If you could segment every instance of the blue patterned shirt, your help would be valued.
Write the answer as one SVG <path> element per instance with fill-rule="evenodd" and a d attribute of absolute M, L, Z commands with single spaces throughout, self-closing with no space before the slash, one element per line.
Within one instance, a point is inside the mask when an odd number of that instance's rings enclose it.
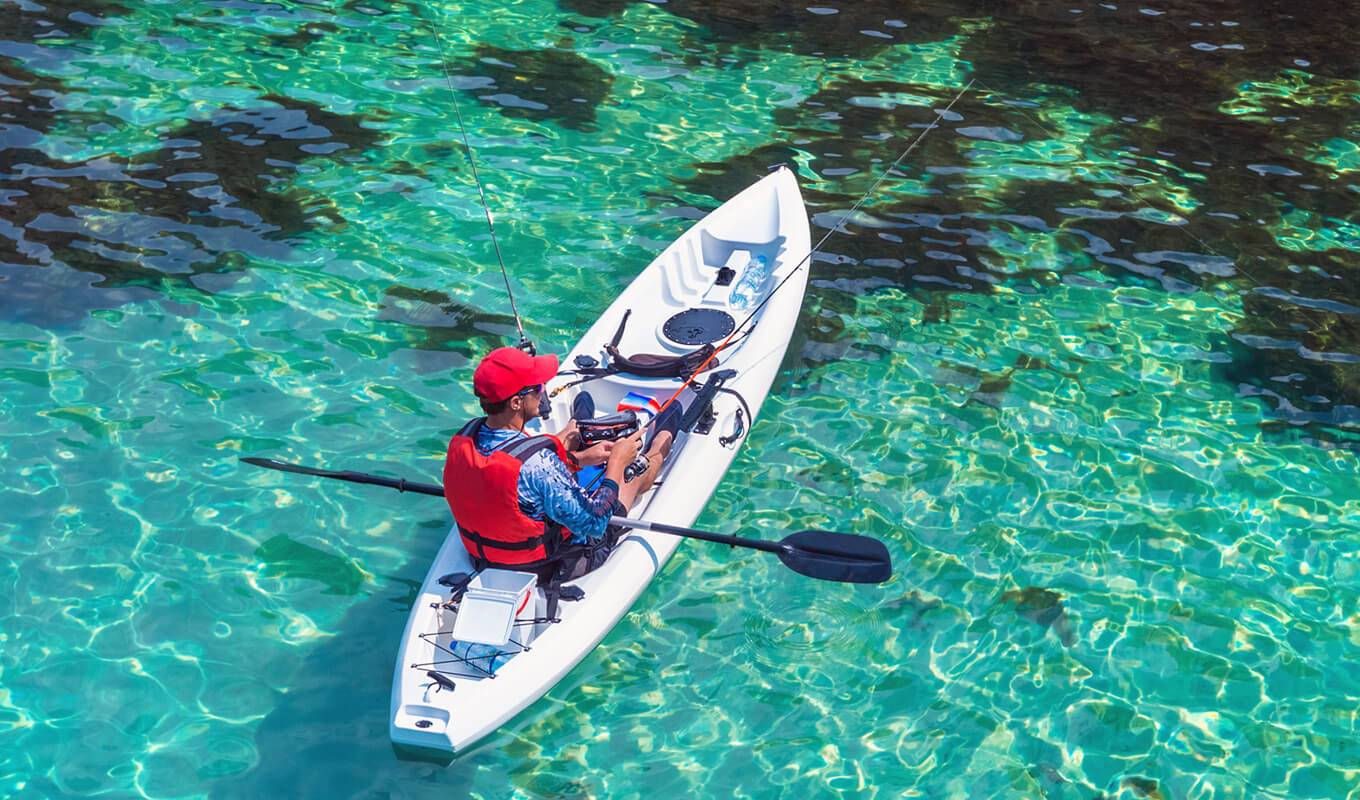
<path fill-rule="evenodd" d="M 517 489 L 520 512 L 536 520 L 547 518 L 557 522 L 573 532 L 573 541 L 583 543 L 603 536 L 617 501 L 618 485 L 607 477 L 589 494 L 577 483 L 570 470 L 552 448 L 539 451 L 526 460 L 520 473 Z M 528 437 L 526 433 L 509 428 L 495 429 L 484 426 L 477 433 L 476 447 L 485 455 L 514 441 Z"/>

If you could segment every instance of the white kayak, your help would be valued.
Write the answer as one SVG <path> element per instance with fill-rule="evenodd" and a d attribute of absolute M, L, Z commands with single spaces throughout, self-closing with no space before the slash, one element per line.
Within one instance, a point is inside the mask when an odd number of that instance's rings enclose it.
<path fill-rule="evenodd" d="M 620 371 L 579 383 L 583 376 L 568 371 L 611 363 L 605 347 L 618 338 L 617 353 L 683 356 L 708 343 L 717 346 L 753 312 L 757 314 L 678 398 L 688 410 L 696 405 L 696 388 L 722 371 L 730 371 L 704 419 L 677 439 L 654 488 L 635 501 L 630 517 L 684 527 L 694 522 L 728 468 L 767 395 L 791 337 L 804 297 L 811 247 L 807 214 L 794 174 L 782 166 L 708 214 L 663 251 L 604 312 L 567 357 L 548 390 L 561 389 L 553 399 L 551 416 L 542 432 L 555 432 L 569 419 L 576 393 L 589 390 L 599 412 L 612 412 L 631 395 L 663 403 L 685 383 L 684 378 L 645 377 Z M 471 645 L 452 636 L 461 608 L 467 616 L 459 632 L 476 629 L 471 610 L 495 607 L 463 600 L 455 605 L 440 577 L 475 571 L 455 527 L 436 556 L 410 614 L 395 665 L 391 699 L 390 735 L 394 743 L 460 754 L 544 695 L 600 642 L 631 607 L 680 544 L 679 536 L 634 530 L 626 535 L 602 567 L 568 584 L 584 591 L 583 599 L 557 603 L 556 621 L 545 621 L 547 605 L 542 589 L 528 589 L 530 602 L 504 645 Z"/>

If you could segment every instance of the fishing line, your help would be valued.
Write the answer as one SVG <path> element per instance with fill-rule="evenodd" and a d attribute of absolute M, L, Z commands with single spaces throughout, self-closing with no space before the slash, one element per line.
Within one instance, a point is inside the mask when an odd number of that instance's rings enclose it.
<path fill-rule="evenodd" d="M 456 98 L 456 93 L 448 63 L 437 28 L 432 21 L 426 20 L 437 45 L 443 70 L 474 181 L 477 186 L 499 265 L 520 338 L 519 348 L 531 354 L 535 354 L 535 348 L 526 336 L 512 291 L 506 268 L 495 232 L 493 218 L 484 189 L 478 174 L 475 159 Z"/>
<path fill-rule="evenodd" d="M 1205 253 L 1221 258 L 1227 258 L 1189 229 L 1190 219 L 1178 213 L 1172 213 L 1171 217 L 1184 223 L 1174 227 L 1199 244 Z M 1166 213 L 1142 197 L 1139 192 L 1139 186 L 1128 186 L 1133 202 L 1141 208 L 1164 214 Z M 1021 108 L 1017 108 L 1018 112 L 1027 117 L 1054 140 L 1061 140 L 1061 136 L 1037 117 Z M 1267 285 L 1260 281 L 1235 260 L 1229 259 L 1232 263 L 1234 269 L 1258 289 L 1266 289 Z M 1301 315 L 1320 325 L 1322 321 L 1313 317 L 1308 307 L 1295 303 Z M 1004 97 L 1004 93 L 978 82 L 979 86 L 990 93 Z M 1198 287 L 1202 292 L 1206 289 L 1202 285 Z"/>
<path fill-rule="evenodd" d="M 886 177 L 894 171 L 902 160 L 913 151 L 928 133 L 935 128 L 956 103 L 974 85 L 975 79 L 971 79 L 949 103 L 945 108 L 937 112 L 937 116 L 933 122 L 925 128 L 889 166 L 841 219 L 829 230 L 809 253 L 766 297 L 735 330 L 739 330 L 754 318 L 755 316 L 793 274 L 811 259 L 834 233 L 841 229 L 850 218 L 872 194 Z"/>
<path fill-rule="evenodd" d="M 937 112 L 935 120 L 925 127 L 846 213 L 840 219 L 775 287 L 727 337 L 698 369 L 692 373 L 662 406 L 658 413 L 670 405 L 709 364 L 763 308 L 794 274 L 804 267 L 834 233 L 840 230 L 877 188 L 918 145 L 930 131 L 935 129 L 953 107 L 973 86 L 975 79 L 970 79 L 945 107 Z"/>

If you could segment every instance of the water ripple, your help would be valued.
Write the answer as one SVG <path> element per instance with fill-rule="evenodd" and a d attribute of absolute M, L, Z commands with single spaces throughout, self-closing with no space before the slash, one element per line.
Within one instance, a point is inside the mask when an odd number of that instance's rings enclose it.
<path fill-rule="evenodd" d="M 148 5 L 27 0 L 10 6 L 0 54 L 0 372 L 7 521 L 0 529 L 0 729 L 0 793 L 9 796 L 400 796 L 633 797 L 669 791 L 699 797 L 1344 797 L 1355 788 L 1360 620 L 1354 347 L 1357 140 L 1350 4 L 1330 3 L 1291 18 L 1176 4 L 1151 9 L 1033 4 L 966 17 L 956 8 L 826 2 L 800 11 L 765 3 L 563 0 L 482 11 L 402 3 Z M 477 355 L 514 337 L 502 280 L 449 107 L 457 99 L 476 149 L 516 297 L 540 348 L 563 351 L 664 242 L 777 160 L 796 163 L 814 227 L 840 230 L 814 260 L 800 330 L 749 441 L 700 520 L 708 528 L 773 539 L 806 527 L 870 534 L 889 545 L 897 574 L 881 588 L 804 581 L 766 555 L 690 542 L 598 650 L 475 756 L 446 767 L 392 757 L 386 719 L 392 654 L 417 581 L 448 526 L 439 502 L 245 470 L 243 453 L 434 480 L 447 436 L 476 409 L 465 387 Z M 844 216 L 899 151 L 939 116 L 941 121 L 852 218 Z M 443 78 L 429 23 L 446 38 L 455 98 Z M 938 115 L 972 76 L 975 89 Z"/>

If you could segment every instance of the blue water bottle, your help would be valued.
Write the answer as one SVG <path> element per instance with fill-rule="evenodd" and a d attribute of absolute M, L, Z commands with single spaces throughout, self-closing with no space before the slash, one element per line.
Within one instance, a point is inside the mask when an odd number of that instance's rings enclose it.
<path fill-rule="evenodd" d="M 732 289 L 729 296 L 729 305 L 736 309 L 747 309 L 753 305 L 760 290 L 769 274 L 767 259 L 764 255 L 755 255 L 747 264 L 736 284 Z"/>

